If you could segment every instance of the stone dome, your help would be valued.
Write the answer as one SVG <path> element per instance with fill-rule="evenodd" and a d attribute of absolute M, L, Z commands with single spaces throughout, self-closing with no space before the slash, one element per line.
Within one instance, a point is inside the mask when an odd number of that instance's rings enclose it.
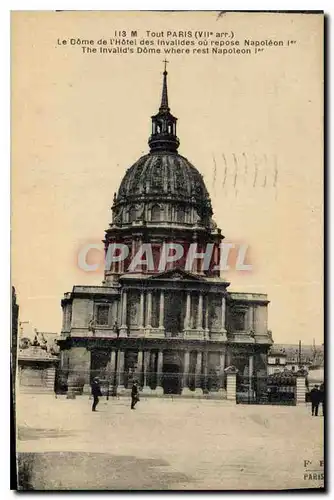
<path fill-rule="evenodd" d="M 186 201 L 200 205 L 206 206 L 211 206 L 210 198 L 202 176 L 194 166 L 184 157 L 178 154 L 174 154 L 169 152 L 155 152 L 143 156 L 133 165 L 128 169 L 120 185 L 116 201 L 118 203 L 127 203 L 141 195 L 145 195 L 146 199 L 167 198 L 182 202 Z"/>
<path fill-rule="evenodd" d="M 184 157 L 168 151 L 162 152 L 152 152 L 143 156 L 133 165 L 126 172 L 114 201 L 113 209 L 115 214 L 129 211 L 134 204 L 138 204 L 163 203 L 171 204 L 175 206 L 183 206 L 185 210 L 193 207 L 198 216 L 197 222 L 207 224 L 212 215 L 211 201 L 202 176 L 194 166 Z"/>

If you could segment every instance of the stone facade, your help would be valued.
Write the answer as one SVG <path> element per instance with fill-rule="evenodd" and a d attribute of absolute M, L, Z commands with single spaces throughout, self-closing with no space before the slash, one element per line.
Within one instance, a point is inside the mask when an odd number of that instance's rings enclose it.
<path fill-rule="evenodd" d="M 176 118 L 170 113 L 167 91 L 167 74 L 165 70 L 161 103 L 158 114 L 152 117 L 152 134 L 149 140 L 150 153 L 142 157 L 126 172 L 112 206 L 112 222 L 106 232 L 104 240 L 107 264 L 104 280 L 101 286 L 74 286 L 72 292 L 65 294 L 62 301 L 63 317 L 60 370 L 67 379 L 69 390 L 81 391 L 90 384 L 92 377 L 97 375 L 110 386 L 120 391 L 130 388 L 132 379 L 136 378 L 147 393 L 195 394 L 208 393 L 226 394 L 226 367 L 234 365 L 240 373 L 266 373 L 266 356 L 273 339 L 267 329 L 267 295 L 228 292 L 229 283 L 220 276 L 219 268 L 221 244 L 224 237 L 214 221 L 210 198 L 201 175 L 191 163 L 177 152 L 179 141 L 176 135 Z M 117 262 L 110 258 L 109 249 L 118 245 L 126 249 L 126 258 Z M 184 251 L 177 260 L 169 262 L 167 244 L 178 244 Z M 207 248 L 211 249 L 207 267 L 201 255 Z M 198 253 L 188 262 L 194 242 Z M 135 257 L 147 245 L 141 260 Z"/>

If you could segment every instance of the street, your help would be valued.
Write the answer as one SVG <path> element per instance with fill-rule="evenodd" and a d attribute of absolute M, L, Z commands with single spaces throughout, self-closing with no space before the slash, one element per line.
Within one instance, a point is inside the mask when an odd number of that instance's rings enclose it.
<path fill-rule="evenodd" d="M 134 411 L 130 411 L 130 401 L 126 398 L 101 400 L 96 413 L 91 412 L 91 400 L 85 395 L 73 400 L 46 394 L 19 394 L 17 404 L 18 450 L 22 484 L 25 489 L 48 489 L 187 490 L 281 489 L 298 488 L 318 488 L 322 486 L 323 434 L 324 420 L 322 416 L 312 417 L 308 406 L 280 406 L 236 405 L 227 401 L 153 398 L 142 398 Z M 307 473 L 307 468 L 320 471 Z"/>

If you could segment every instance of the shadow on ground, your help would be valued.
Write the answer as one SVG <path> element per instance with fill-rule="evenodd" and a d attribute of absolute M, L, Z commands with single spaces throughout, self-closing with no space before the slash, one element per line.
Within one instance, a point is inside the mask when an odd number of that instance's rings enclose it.
<path fill-rule="evenodd" d="M 60 429 L 40 429 L 25 427 L 19 427 L 17 436 L 20 441 L 36 440 L 46 438 L 60 438 L 73 436 L 75 434 L 74 432 L 64 431 Z"/>
<path fill-rule="evenodd" d="M 156 459 L 144 459 L 131 456 L 121 456 L 102 453 L 48 452 L 44 453 L 18 453 L 18 490 L 25 490 L 151 490 L 181 489 L 180 484 L 188 483 L 194 479 L 171 469 L 167 461 Z"/>

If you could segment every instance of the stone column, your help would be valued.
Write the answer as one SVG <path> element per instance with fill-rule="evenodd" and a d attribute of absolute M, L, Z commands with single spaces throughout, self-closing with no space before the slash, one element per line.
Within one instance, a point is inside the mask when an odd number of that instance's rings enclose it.
<path fill-rule="evenodd" d="M 198 330 L 202 330 L 203 328 L 202 322 L 203 318 L 203 296 L 202 292 L 199 292 L 198 308 L 197 315 L 197 328 Z"/>
<path fill-rule="evenodd" d="M 112 349 L 111 353 L 108 371 L 109 376 L 110 388 L 114 387 L 114 386 L 116 382 L 115 378 L 116 362 L 116 351 Z"/>
<path fill-rule="evenodd" d="M 148 370 L 150 363 L 150 351 L 145 351 L 144 354 L 144 365 L 143 384 L 143 392 L 146 393 L 151 393 L 151 389 L 149 385 L 149 379 Z"/>
<path fill-rule="evenodd" d="M 213 264 L 214 266 L 218 266 L 219 264 L 219 252 L 218 254 L 219 249 L 217 244 L 215 242 L 214 246 L 213 255 Z"/>
<path fill-rule="evenodd" d="M 252 399 L 253 397 L 253 386 L 254 388 L 253 379 L 253 373 L 254 357 L 255 356 L 251 355 L 249 357 L 249 398 Z"/>
<path fill-rule="evenodd" d="M 142 289 L 140 292 L 140 299 L 139 316 L 139 328 L 142 329 L 144 328 L 144 292 Z"/>
<path fill-rule="evenodd" d="M 161 290 L 160 295 L 160 300 L 159 317 L 159 329 L 164 329 L 164 292 L 165 291 Z"/>
<path fill-rule="evenodd" d="M 198 259 L 195 257 L 192 264 L 192 272 L 195 274 L 199 273 L 198 272 L 198 268 L 203 265 L 202 264 L 203 261 L 200 259 Z M 197 239 L 193 240 L 195 241 L 193 242 L 197 244 L 196 251 L 196 253 L 201 253 L 201 246 Z"/>
<path fill-rule="evenodd" d="M 195 373 L 195 393 L 198 394 L 202 394 L 203 392 L 201 385 L 202 365 L 202 352 L 198 350 L 197 355 Z"/>
<path fill-rule="evenodd" d="M 227 367 L 230 367 L 231 365 L 232 354 L 229 348 L 227 346 L 226 355 L 226 359 L 225 363 Z"/>
<path fill-rule="evenodd" d="M 206 295 L 205 306 L 205 326 L 204 324 L 205 330 L 205 335 L 208 339 L 209 335 L 209 295 Z"/>
<path fill-rule="evenodd" d="M 157 383 L 156 392 L 159 394 L 163 394 L 162 382 L 163 370 L 163 351 L 161 350 L 159 350 L 158 354 L 157 373 Z"/>
<path fill-rule="evenodd" d="M 224 392 L 225 392 L 224 383 L 224 379 L 225 375 L 224 371 L 225 367 L 225 352 L 220 352 L 220 387 L 219 391 Z"/>
<path fill-rule="evenodd" d="M 66 325 L 66 329 L 67 331 L 71 330 L 72 316 L 72 303 L 68 304 L 67 305 L 67 314 Z"/>
<path fill-rule="evenodd" d="M 190 353 L 187 349 L 184 354 L 184 364 L 183 371 L 182 390 L 182 395 L 185 395 L 192 394 L 188 386 L 189 373 Z"/>
<path fill-rule="evenodd" d="M 114 240 L 111 240 L 108 245 L 106 242 L 105 247 L 105 260 L 107 259 L 108 251 L 108 246 L 110 245 L 114 245 Z M 110 263 L 110 267 L 111 268 L 107 269 L 111 271 L 111 273 L 115 273 L 115 263 L 113 259 L 112 262 Z"/>
<path fill-rule="evenodd" d="M 117 382 L 118 392 L 124 390 L 124 360 L 125 354 L 123 350 L 119 350 L 118 353 L 117 373 Z"/>
<path fill-rule="evenodd" d="M 224 332 L 226 332 L 226 298 L 224 294 L 222 297 L 222 301 L 221 318 L 221 330 Z"/>
<path fill-rule="evenodd" d="M 142 245 L 142 237 L 138 237 L 137 240 L 136 247 L 136 251 L 139 251 Z M 141 262 L 137 271 L 138 272 L 143 273 L 144 267 L 144 264 Z M 145 270 L 146 268 L 145 266 Z M 145 265 L 146 266 L 146 263 Z"/>
<path fill-rule="evenodd" d="M 147 296 L 147 308 L 146 327 L 149 329 L 153 328 L 152 327 L 152 292 L 150 291 L 148 291 Z"/>
<path fill-rule="evenodd" d="M 140 386 L 142 386 L 142 376 L 143 358 L 143 351 L 139 349 L 137 359 L 136 380 L 137 379 Z"/>
<path fill-rule="evenodd" d="M 297 373 L 296 384 L 296 405 L 298 405 L 305 404 L 306 400 L 306 390 L 305 375 L 302 371 L 298 371 Z"/>
<path fill-rule="evenodd" d="M 122 259 L 122 260 L 118 262 L 118 265 L 119 273 L 122 274 L 124 273 L 124 259 Z"/>
<path fill-rule="evenodd" d="M 127 291 L 123 290 L 122 294 L 121 309 L 122 313 L 121 314 L 121 322 L 120 333 L 120 337 L 126 337 L 127 335 Z"/>
<path fill-rule="evenodd" d="M 253 330 L 254 330 L 254 309 L 253 305 L 250 305 L 248 312 L 248 329 Z"/>
<path fill-rule="evenodd" d="M 191 296 L 189 292 L 187 292 L 186 297 L 186 311 L 184 323 L 184 330 L 188 330 L 190 327 L 190 321 L 191 303 Z"/>

